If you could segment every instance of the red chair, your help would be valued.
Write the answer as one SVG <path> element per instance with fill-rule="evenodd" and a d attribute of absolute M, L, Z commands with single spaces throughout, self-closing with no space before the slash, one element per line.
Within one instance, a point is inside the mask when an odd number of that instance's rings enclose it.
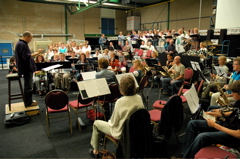
<path fill-rule="evenodd" d="M 146 57 L 141 57 L 144 59 L 146 59 L 151 58 L 151 54 L 152 52 L 153 51 L 149 50 L 148 49 Z"/>
<path fill-rule="evenodd" d="M 78 96 L 78 100 L 71 101 L 69 102 L 69 106 L 73 109 L 76 117 L 76 121 L 78 125 L 80 132 L 81 130 L 81 125 L 79 120 L 78 119 L 78 114 L 81 113 L 86 113 L 86 117 L 87 115 L 89 105 L 90 106 L 92 106 L 92 101 L 93 103 L 94 98 L 82 99 L 81 95 L 80 94 L 79 92 Z M 81 112 L 79 110 L 83 108 L 85 108 L 85 111 Z"/>
<path fill-rule="evenodd" d="M 69 100 L 67 94 L 62 91 L 58 90 L 53 90 L 47 94 L 45 98 L 46 110 L 46 119 L 47 129 L 48 137 L 50 137 L 50 132 L 49 128 L 50 124 L 50 119 L 55 118 L 65 117 L 67 116 L 69 121 L 70 131 L 72 135 L 72 125 L 70 113 L 70 108 L 68 104 Z M 50 117 L 50 114 L 57 114 L 57 113 L 61 114 L 59 116 L 55 115 L 51 115 Z M 67 115 L 63 115 L 63 112 L 67 113 Z"/>
<path fill-rule="evenodd" d="M 138 52 L 138 56 L 142 57 L 143 55 L 143 50 L 140 49 Z"/>
<path fill-rule="evenodd" d="M 208 147 L 201 148 L 197 153 L 196 155 L 195 153 L 195 158 L 236 158 L 238 157 L 234 154 L 224 150 L 215 146 L 206 146 Z"/>
<path fill-rule="evenodd" d="M 192 68 L 189 67 L 185 69 L 184 78 L 184 80 L 183 85 L 187 85 L 190 86 L 192 82 L 193 72 Z"/>
<path fill-rule="evenodd" d="M 133 73 L 135 70 L 133 66 L 132 66 L 129 71 L 129 72 Z"/>

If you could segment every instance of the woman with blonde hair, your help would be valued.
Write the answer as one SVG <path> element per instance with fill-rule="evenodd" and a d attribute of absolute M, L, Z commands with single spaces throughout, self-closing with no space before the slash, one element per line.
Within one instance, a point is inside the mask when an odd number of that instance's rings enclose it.
<path fill-rule="evenodd" d="M 138 84 L 143 76 L 144 76 L 145 72 L 144 67 L 141 61 L 137 59 L 138 60 L 134 60 L 133 63 L 133 67 L 135 71 L 133 73 L 135 77 L 138 82 Z"/>

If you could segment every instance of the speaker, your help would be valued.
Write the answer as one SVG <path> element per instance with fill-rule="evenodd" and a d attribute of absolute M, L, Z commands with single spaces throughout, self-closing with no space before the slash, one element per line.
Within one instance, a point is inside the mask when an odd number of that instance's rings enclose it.
<path fill-rule="evenodd" d="M 226 40 L 227 34 L 227 29 L 221 29 L 220 31 L 219 44 L 222 44 L 223 41 Z"/>
<path fill-rule="evenodd" d="M 210 42 L 212 38 L 213 40 L 214 30 L 207 30 L 207 40 L 210 40 Z"/>

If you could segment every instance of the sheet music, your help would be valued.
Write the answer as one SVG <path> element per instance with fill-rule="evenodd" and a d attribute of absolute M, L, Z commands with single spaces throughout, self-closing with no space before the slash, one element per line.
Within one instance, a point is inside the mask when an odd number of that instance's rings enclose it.
<path fill-rule="evenodd" d="M 123 76 L 127 75 L 131 75 L 133 78 L 135 82 L 136 88 L 140 87 L 139 86 L 137 81 L 133 74 L 134 73 L 125 73 L 123 74 L 119 74 L 115 75 L 118 82 L 120 85 L 120 81 Z"/>
<path fill-rule="evenodd" d="M 188 105 L 192 114 L 193 114 L 198 110 L 199 106 L 199 98 L 194 85 L 193 83 L 191 87 L 187 92 L 186 91 L 183 95 L 186 97 Z"/>
<path fill-rule="evenodd" d="M 216 119 L 214 116 L 207 114 L 206 113 L 203 109 L 202 114 L 203 114 L 203 118 L 207 120 L 208 119 L 212 119 L 215 123 Z"/>
<path fill-rule="evenodd" d="M 227 78 L 227 73 L 224 69 L 223 67 L 215 66 L 214 67 L 217 73 L 217 75 L 223 75 L 221 76 Z"/>
<path fill-rule="evenodd" d="M 201 72 L 201 69 L 199 63 L 195 61 L 190 61 L 191 65 L 193 69 L 193 70 L 197 71 L 198 68 Z"/>
<path fill-rule="evenodd" d="M 96 77 L 96 71 L 92 71 L 90 72 L 82 72 L 81 74 L 83 78 L 83 80 L 85 80 L 96 79 L 95 75 Z"/>
<path fill-rule="evenodd" d="M 57 65 L 54 65 L 44 68 L 41 69 L 45 71 L 50 71 L 50 70 L 63 66 L 60 64 L 55 64 Z"/>
<path fill-rule="evenodd" d="M 82 97 L 82 99 L 85 99 L 99 96 L 109 94 L 111 93 L 106 80 L 105 78 L 101 78 L 99 79 L 95 79 L 84 81 L 77 82 L 80 93 Z"/>

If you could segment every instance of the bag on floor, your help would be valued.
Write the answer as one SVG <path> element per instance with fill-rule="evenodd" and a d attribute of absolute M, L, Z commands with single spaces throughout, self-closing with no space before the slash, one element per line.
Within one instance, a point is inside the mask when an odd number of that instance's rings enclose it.
<path fill-rule="evenodd" d="M 7 126 L 13 126 L 22 125 L 29 122 L 30 120 L 30 119 L 29 115 L 25 114 L 27 113 L 23 111 L 19 112 L 16 112 L 9 114 L 6 115 L 5 118 L 4 124 Z"/>
<path fill-rule="evenodd" d="M 100 154 L 102 159 L 116 159 L 116 158 L 115 154 L 114 154 L 109 151 L 105 149 L 103 149 L 99 151 Z"/>
<path fill-rule="evenodd" d="M 96 113 L 95 109 L 90 109 L 89 111 L 88 109 L 87 117 L 92 121 L 96 120 L 96 118 L 99 119 L 103 119 L 104 118 L 104 114 L 99 112 Z M 97 113 L 97 117 L 96 115 Z"/>

